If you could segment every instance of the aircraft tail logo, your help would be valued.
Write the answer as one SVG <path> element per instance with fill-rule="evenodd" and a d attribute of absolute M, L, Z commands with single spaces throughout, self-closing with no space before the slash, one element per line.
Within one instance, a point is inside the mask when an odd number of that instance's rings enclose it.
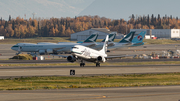
<path fill-rule="evenodd" d="M 138 38 L 138 41 L 140 41 L 144 38 L 140 35 L 136 38 Z"/>
<path fill-rule="evenodd" d="M 87 38 L 84 42 L 96 42 L 98 35 L 99 34 L 92 34 L 91 36 Z"/>
<path fill-rule="evenodd" d="M 109 36 L 108 34 L 109 38 L 108 42 L 113 42 L 116 36 L 115 32 L 114 34 L 109 34 Z M 102 41 L 100 42 L 105 42 L 105 39 Z"/>
<path fill-rule="evenodd" d="M 131 32 L 124 37 L 119 43 L 126 43 L 131 42 L 134 36 L 135 32 L 133 32 L 135 31 Z"/>

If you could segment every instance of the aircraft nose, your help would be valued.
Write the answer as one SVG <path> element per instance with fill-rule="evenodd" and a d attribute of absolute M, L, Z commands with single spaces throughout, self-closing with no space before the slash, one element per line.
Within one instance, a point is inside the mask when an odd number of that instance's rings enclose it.
<path fill-rule="evenodd" d="M 16 45 L 15 45 L 11 47 L 11 49 L 17 51 L 18 50 L 18 46 Z"/>

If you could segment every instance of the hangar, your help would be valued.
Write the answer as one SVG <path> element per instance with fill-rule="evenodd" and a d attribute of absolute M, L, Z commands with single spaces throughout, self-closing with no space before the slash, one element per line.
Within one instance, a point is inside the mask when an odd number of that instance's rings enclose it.
<path fill-rule="evenodd" d="M 150 37 L 153 35 L 158 38 L 165 38 L 169 39 L 174 38 L 180 38 L 180 29 L 130 29 L 130 31 L 136 31 L 136 33 L 134 34 L 141 32 L 142 31 L 146 31 L 146 35 L 150 35 Z"/>
<path fill-rule="evenodd" d="M 106 36 L 107 35 L 115 31 L 110 31 L 109 29 L 105 28 L 92 28 L 84 31 L 83 31 L 71 34 L 71 40 L 75 40 L 80 41 L 87 39 L 90 35 L 94 33 L 98 33 L 98 39 L 104 39 Z M 116 31 L 115 33 L 117 33 Z"/>

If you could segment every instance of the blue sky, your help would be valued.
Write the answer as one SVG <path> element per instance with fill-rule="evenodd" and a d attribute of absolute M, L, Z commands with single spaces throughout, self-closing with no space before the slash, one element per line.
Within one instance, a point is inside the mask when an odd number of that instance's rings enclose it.
<path fill-rule="evenodd" d="M 159 13 L 161 17 L 165 15 L 166 14 L 168 16 L 172 15 L 174 17 L 179 17 L 180 19 L 179 7 L 180 9 L 180 0 L 0 0 L 0 17 L 7 20 L 10 14 L 13 18 L 17 18 L 15 17 L 19 16 L 24 18 L 24 14 L 26 14 L 26 18 L 32 17 L 32 13 L 34 12 L 36 13 L 35 17 L 48 18 L 54 17 L 58 18 L 65 17 L 70 17 L 74 18 L 76 16 L 90 15 L 92 16 L 97 15 L 101 17 L 104 17 L 114 19 L 118 19 L 122 18 L 126 20 L 128 20 L 131 15 L 133 14 L 139 16 L 148 15 L 149 13 L 150 17 L 153 13 L 156 18 Z"/>

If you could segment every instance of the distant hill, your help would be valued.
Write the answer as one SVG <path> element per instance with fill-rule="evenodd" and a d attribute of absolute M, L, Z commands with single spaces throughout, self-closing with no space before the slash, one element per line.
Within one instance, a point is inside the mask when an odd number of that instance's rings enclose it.
<path fill-rule="evenodd" d="M 89 1 L 91 0 L 0 0 L 0 17 L 1 17 L 6 20 L 7 20 L 10 14 L 12 18 L 15 18 L 19 16 L 23 18 L 25 18 L 24 14 L 25 15 L 26 13 L 26 18 L 31 18 L 33 17 L 32 13 L 34 12 L 36 14 L 35 17 L 47 18 L 56 17 L 60 18 L 61 17 L 73 17 L 80 13 L 81 11 L 93 2 L 93 0 Z"/>

